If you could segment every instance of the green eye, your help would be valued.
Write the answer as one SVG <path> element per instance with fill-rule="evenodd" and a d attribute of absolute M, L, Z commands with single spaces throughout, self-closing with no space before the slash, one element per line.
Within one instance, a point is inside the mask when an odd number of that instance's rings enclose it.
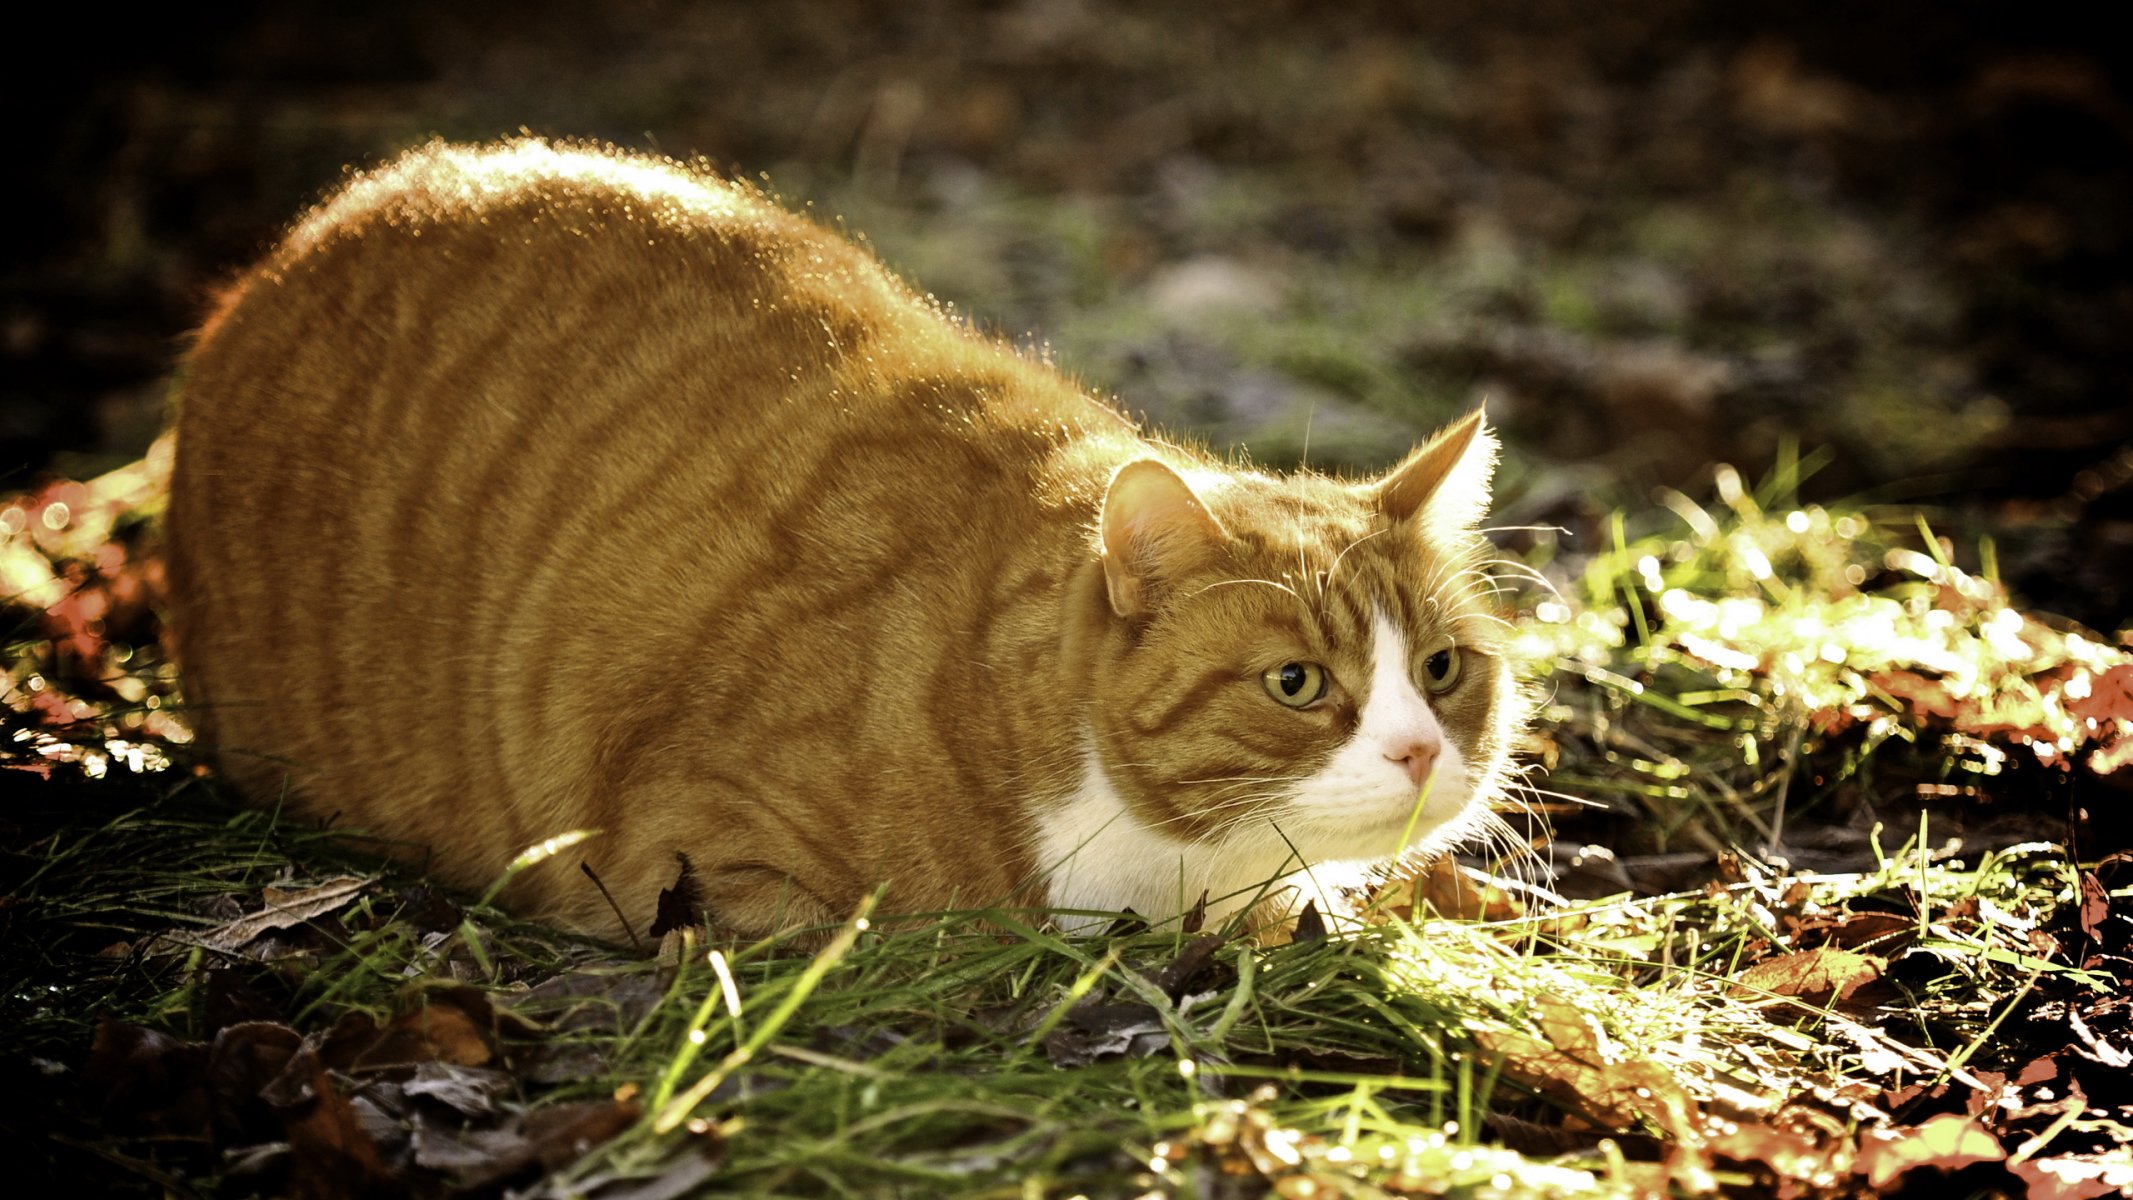
<path fill-rule="evenodd" d="M 1269 669 L 1262 676 L 1262 682 L 1267 692 L 1274 700 L 1289 707 L 1302 708 L 1321 698 L 1326 693 L 1326 679 L 1324 670 L 1319 664 L 1291 661 Z"/>
<path fill-rule="evenodd" d="M 1458 680 L 1461 670 L 1461 655 L 1456 645 L 1444 647 L 1428 656 L 1423 663 L 1424 683 L 1429 691 L 1441 693 L 1451 688 Z"/>

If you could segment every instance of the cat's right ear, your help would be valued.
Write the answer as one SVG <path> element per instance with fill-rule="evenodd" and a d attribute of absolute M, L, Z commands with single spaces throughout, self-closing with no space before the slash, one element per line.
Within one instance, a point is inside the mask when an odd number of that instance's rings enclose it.
<path fill-rule="evenodd" d="M 1176 578 L 1211 557 L 1225 535 L 1220 525 L 1177 471 L 1158 460 L 1145 459 L 1127 463 L 1114 475 L 1106 495 L 1101 518 L 1101 539 L 1107 591 L 1112 610 L 1121 617 L 1138 620 L 1152 611 L 1157 592 L 1164 580 Z"/>
<path fill-rule="evenodd" d="M 1446 537 L 1470 532 L 1488 509 L 1499 440 L 1487 427 L 1482 409 L 1478 409 L 1444 429 L 1411 453 L 1372 489 L 1377 508 L 1395 521 L 1419 521 L 1423 527 Z"/>

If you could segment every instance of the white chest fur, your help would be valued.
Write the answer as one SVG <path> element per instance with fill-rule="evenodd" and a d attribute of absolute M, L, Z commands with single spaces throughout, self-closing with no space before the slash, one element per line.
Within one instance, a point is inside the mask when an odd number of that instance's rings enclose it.
<path fill-rule="evenodd" d="M 1372 668 L 1356 733 L 1317 772 L 1294 783 L 1271 810 L 1205 839 L 1182 839 L 1152 828 L 1138 818 L 1107 776 L 1093 745 L 1084 752 L 1081 779 L 1073 792 L 1039 816 L 1036 849 L 1052 906 L 1114 912 L 1127 908 L 1158 922 L 1176 917 L 1205 895 L 1211 922 L 1250 905 L 1274 879 L 1306 896 L 1358 880 L 1369 865 L 1400 853 L 1403 831 L 1410 845 L 1444 839 L 1463 824 L 1457 820 L 1474 798 L 1468 766 L 1413 683 L 1404 634 L 1380 610 L 1373 621 Z M 1436 771 L 1420 793 L 1397 756 L 1417 743 L 1437 746 Z M 1069 927 L 1101 924 L 1093 917 Z"/>
<path fill-rule="evenodd" d="M 1264 883 L 1298 871 L 1302 864 L 1269 826 L 1262 835 L 1246 839 L 1227 836 L 1209 841 L 1180 839 L 1151 828 L 1133 813 L 1111 784 L 1092 749 L 1085 754 L 1082 783 L 1068 799 L 1039 820 L 1038 859 L 1048 880 L 1051 907 L 1115 912 L 1128 909 L 1160 923 L 1188 910 L 1205 895 L 1209 920 L 1217 922 L 1254 902 Z M 1069 930 L 1101 925 L 1106 918 L 1092 917 L 1083 920 L 1061 919 Z"/>

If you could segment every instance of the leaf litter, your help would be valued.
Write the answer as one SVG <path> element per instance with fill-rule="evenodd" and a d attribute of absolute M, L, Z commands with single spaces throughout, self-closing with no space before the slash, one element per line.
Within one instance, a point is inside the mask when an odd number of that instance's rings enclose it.
<path fill-rule="evenodd" d="M 2055 1198 L 2112 1195 L 2133 1181 L 2132 855 L 2070 855 L 2057 840 L 1967 850 L 1930 838 L 1931 804 L 2113 780 L 2130 729 L 2125 649 L 2016 612 L 1997 589 L 1863 518 L 1840 540 L 1841 513 L 1774 513 L 1723 486 L 1714 536 L 1627 541 L 1567 582 L 1595 597 L 1632 596 L 1640 608 L 1562 605 L 1533 625 L 1533 659 L 1558 682 L 1535 752 L 1565 779 L 1616 781 L 1588 823 L 1639 820 L 1679 843 L 1716 845 L 1707 879 L 1646 895 L 1630 887 L 1572 903 L 1495 862 L 1442 863 L 1382 888 L 1360 929 L 1308 914 L 1282 946 L 1125 920 L 1099 939 L 1060 939 L 1034 914 L 989 913 L 851 934 L 834 962 L 774 943 L 713 949 L 696 943 L 688 863 L 660 902 L 658 959 L 554 935 L 364 860 L 335 837 L 221 805 L 192 760 L 149 612 L 62 603 L 88 587 L 153 595 L 152 559 L 89 553 L 154 494 L 152 470 L 79 484 L 75 542 L 14 536 L 4 548 L 32 634 L 10 649 L 1 757 L 13 781 L 3 925 L 10 949 L 11 1080 L 60 1098 L 43 1129 L 53 1170 L 94 1162 L 124 1178 L 323 1197 L 393 1194 L 669 1197 L 700 1189 L 984 1188 L 1029 1178 L 1094 1190 L 1293 1194 L 1857 1196 L 1940 1179 Z M 1817 812 L 1893 796 L 1926 805 L 1917 834 L 1845 872 L 1793 866 Z M 1858 560 L 1882 564 L 1880 586 L 1846 591 L 1826 574 Z M 1675 854 L 1666 842 L 1611 837 L 1629 864 Z M 723 1059 L 715 1085 L 694 1062 L 698 1046 Z M 2108 827 L 2076 813 L 2073 841 Z M 1843 544 L 1800 544 L 1801 525 Z M 653 1116 L 688 1101 L 664 1134 Z"/>

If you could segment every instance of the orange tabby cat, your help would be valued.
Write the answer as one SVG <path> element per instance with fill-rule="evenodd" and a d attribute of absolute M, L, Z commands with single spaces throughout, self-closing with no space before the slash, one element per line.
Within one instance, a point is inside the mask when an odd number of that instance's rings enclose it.
<path fill-rule="evenodd" d="M 1273 478 L 1153 440 L 1047 367 L 976 334 L 903 286 L 862 249 L 749 191 L 670 162 L 523 139 L 482 149 L 431 144 L 353 182 L 298 225 L 210 319 L 184 371 L 169 525 L 173 618 L 186 692 L 226 776 L 253 798 L 419 847 L 431 872 L 468 888 L 489 884 L 523 848 L 575 828 L 602 832 L 505 892 L 524 911 L 611 936 L 623 927 L 574 860 L 581 853 L 640 929 L 685 854 L 715 925 L 741 935 L 837 920 L 878 883 L 901 912 L 1012 901 L 1173 917 L 1206 893 L 1217 916 L 1248 904 L 1272 876 L 1375 859 L 1474 831 L 1503 787 L 1515 707 L 1474 527 L 1485 504 L 1495 445 L 1476 414 L 1443 431 L 1382 479 Z"/>

